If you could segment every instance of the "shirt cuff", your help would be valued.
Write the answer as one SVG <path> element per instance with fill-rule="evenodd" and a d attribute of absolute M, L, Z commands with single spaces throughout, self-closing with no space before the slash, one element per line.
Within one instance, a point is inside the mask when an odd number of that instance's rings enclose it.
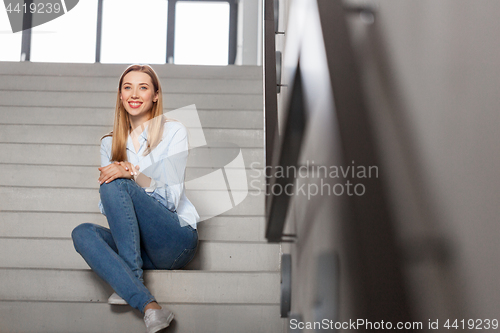
<path fill-rule="evenodd" d="M 145 191 L 149 193 L 153 192 L 154 191 L 156 187 L 156 183 L 154 179 L 152 177 L 151 180 L 150 186 L 145 188 Z"/>

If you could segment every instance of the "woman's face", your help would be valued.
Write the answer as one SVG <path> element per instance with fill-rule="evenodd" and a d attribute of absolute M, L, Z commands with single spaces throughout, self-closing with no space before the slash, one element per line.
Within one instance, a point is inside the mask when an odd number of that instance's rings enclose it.
<path fill-rule="evenodd" d="M 130 116 L 142 118 L 144 116 L 148 115 L 152 108 L 154 102 L 158 101 L 158 93 L 154 91 L 154 87 L 149 75 L 145 73 L 137 71 L 132 71 L 125 75 L 120 91 L 120 98 L 125 109 L 129 114 Z"/>

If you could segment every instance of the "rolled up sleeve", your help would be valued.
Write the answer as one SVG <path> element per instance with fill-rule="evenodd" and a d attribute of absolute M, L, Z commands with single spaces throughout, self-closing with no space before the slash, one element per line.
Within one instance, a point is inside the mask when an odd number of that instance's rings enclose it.
<path fill-rule="evenodd" d="M 101 166 L 102 167 L 106 166 L 112 163 L 110 159 L 111 157 L 111 147 L 112 137 L 108 136 L 110 137 L 106 137 L 101 140 L 100 152 Z M 101 200 L 99 200 L 98 206 L 101 213 L 105 216 L 106 216 Z"/>

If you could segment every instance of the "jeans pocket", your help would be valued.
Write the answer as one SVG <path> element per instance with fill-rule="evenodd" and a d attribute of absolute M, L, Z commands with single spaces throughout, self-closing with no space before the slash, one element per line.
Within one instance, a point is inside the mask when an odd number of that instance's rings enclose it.
<path fill-rule="evenodd" d="M 193 248 L 195 249 L 186 249 L 179 255 L 170 268 L 170 270 L 180 269 L 186 266 L 194 257 L 196 253 L 197 249 L 198 248 Z"/>

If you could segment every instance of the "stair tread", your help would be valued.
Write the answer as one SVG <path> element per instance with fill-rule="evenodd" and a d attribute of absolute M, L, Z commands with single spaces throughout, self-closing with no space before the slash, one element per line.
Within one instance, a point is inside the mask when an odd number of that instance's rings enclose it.
<path fill-rule="evenodd" d="M 4 143 L 0 142 L 0 149 L 3 153 L 1 163 L 37 164 L 44 165 L 63 165 L 100 166 L 100 157 L 98 153 L 99 143 L 98 138 L 95 145 L 57 144 L 21 143 Z M 199 147 L 191 151 L 188 160 L 188 167 L 192 166 L 201 167 L 213 167 L 212 161 L 224 159 L 233 154 L 235 148 L 205 147 Z M 246 166 L 249 167 L 252 162 L 259 161 L 262 166 L 263 156 L 263 148 L 249 148 L 243 147 L 241 149 Z"/>
<path fill-rule="evenodd" d="M 48 106 L 44 107 L 36 106 L 17 106 L 14 113 L 12 107 L 4 106 L 0 106 L 0 119 L 2 124 L 20 124 L 47 125 L 81 125 L 85 126 L 89 125 L 105 127 L 112 127 L 114 114 L 114 108 L 111 106 L 104 108 L 97 108 L 75 107 L 69 108 Z M 203 128 L 241 128 L 258 129 L 262 130 L 263 124 L 263 114 L 262 110 L 253 110 L 231 109 L 225 110 L 196 108 Z"/>
<path fill-rule="evenodd" d="M 4 171 L 0 179 L 0 252 L 5 254 L 0 260 L 0 321 L 4 330 L 29 332 L 103 332 L 144 331 L 143 322 L 137 311 L 126 307 L 109 311 L 110 307 L 106 302 L 113 290 L 92 271 L 74 249 L 70 236 L 72 229 L 80 223 L 91 222 L 106 226 L 106 218 L 98 212 L 98 184 L 89 181 L 97 176 L 99 137 L 112 128 L 117 79 L 127 66 L 122 64 L 73 64 L 0 62 L 0 72 L 5 80 L 0 83 L 0 146 Z M 280 279 L 279 264 L 280 245 L 265 243 L 264 176 L 252 177 L 256 174 L 252 163 L 258 162 L 257 167 L 263 168 L 263 125 L 262 66 L 184 66 L 168 65 L 152 65 L 162 81 L 165 112 L 195 103 L 209 146 L 192 150 L 188 159 L 187 180 L 196 179 L 219 168 L 212 161 L 226 161 L 234 150 L 210 145 L 214 141 L 231 142 L 240 147 L 245 163 L 247 178 L 231 184 L 233 199 L 246 194 L 245 200 L 235 207 L 199 224 L 200 246 L 198 255 L 183 271 L 145 271 L 146 284 L 160 303 L 166 303 L 176 313 L 176 319 L 168 330 L 172 332 L 282 332 L 285 323 L 279 316 Z M 224 202 L 228 194 L 227 189 L 214 182 L 196 186 L 186 182 L 186 194 L 205 218 L 216 212 L 212 205 L 207 205 L 206 195 L 210 194 L 210 202 Z M 256 179 L 259 183 L 248 191 L 250 182 Z M 58 321 L 51 320 L 51 314 L 57 314 Z M 230 181 L 232 169 L 228 169 L 227 177 Z"/>
<path fill-rule="evenodd" d="M 0 90 L 15 91 L 73 91 L 96 92 L 117 92 L 118 76 L 114 77 L 101 77 L 93 76 L 76 78 L 72 76 L 61 76 L 55 75 L 33 76 L 19 75 L 8 75 L 2 75 L 3 79 L 0 82 Z M 222 78 L 182 78 L 160 77 L 163 91 L 171 93 L 183 93 L 187 91 L 191 93 L 218 93 L 231 94 L 235 93 L 248 94 L 260 94 L 262 91 L 262 80 L 258 79 Z"/>
<path fill-rule="evenodd" d="M 279 245 L 259 242 L 220 242 L 208 240 L 209 241 L 200 241 L 198 251 L 194 259 L 185 269 L 190 270 L 217 271 L 278 271 L 279 265 Z M 0 254 L 0 268 L 36 268 L 59 269 L 87 269 L 88 265 L 75 250 L 71 239 L 59 239 L 47 238 L 43 239 L 23 238 L 0 238 Z M 33 251 L 34 247 L 38 250 Z"/>
<path fill-rule="evenodd" d="M 113 108 L 116 101 L 116 93 L 96 92 L 65 92 L 65 93 L 46 91 L 0 91 L 0 105 L 7 106 L 55 106 L 71 108 L 74 107 L 109 107 Z M 199 108 L 233 109 L 236 108 L 244 110 L 257 110 L 262 108 L 262 94 L 208 94 L 174 93 L 170 94 L 163 92 L 163 104 L 166 109 L 171 108 L 179 108 L 194 104 Z"/>
<path fill-rule="evenodd" d="M 57 212 L 14 212 L 0 211 L 0 235 L 5 238 L 9 237 L 18 238 L 42 238 L 46 237 L 55 238 L 64 238 L 69 239 L 72 231 L 76 226 L 82 223 L 87 222 L 95 223 L 100 225 L 107 226 L 106 218 L 101 213 L 77 213 L 71 212 L 67 213 Z M 217 216 L 198 224 L 199 236 L 199 240 L 254 242 L 264 241 L 264 234 L 265 220 L 263 216 Z"/>
<path fill-rule="evenodd" d="M 112 130 L 112 126 L 105 128 L 98 126 L 67 125 L 59 126 L 18 125 L 6 125 L 0 124 L 0 142 L 19 143 L 42 143 L 90 145 L 100 144 L 100 137 Z M 263 131 L 258 129 L 231 129 L 203 128 L 203 134 L 207 142 L 230 142 L 242 147 L 263 147 Z M 196 129 L 188 128 L 188 135 L 193 134 L 200 129 Z"/>
<path fill-rule="evenodd" d="M 95 63 L 91 64 L 77 63 L 67 64 L 35 62 L 10 62 L 6 61 L 0 63 L 0 74 L 12 75 L 47 76 L 51 76 L 55 75 L 77 77 L 90 77 L 88 76 L 120 78 L 119 77 L 128 65 L 124 64 L 109 64 Z M 227 78 L 250 79 L 262 79 L 262 66 L 253 66 L 249 65 L 239 66 L 219 66 L 187 65 L 157 64 L 152 66 L 159 77 L 180 78 Z"/>
<path fill-rule="evenodd" d="M 9 332 L 38 333 L 108 333 L 141 332 L 145 331 L 142 317 L 138 311 L 126 306 L 121 307 L 100 303 L 82 303 L 78 302 L 70 303 L 48 302 L 0 302 L 0 320 L 3 329 Z M 259 333 L 282 332 L 286 321 L 280 318 L 279 306 L 271 304 L 248 305 L 242 304 L 192 304 L 160 303 L 175 313 L 175 317 L 167 331 L 172 333 L 189 332 L 224 333 Z M 58 320 L 53 320 L 56 313 Z"/>
<path fill-rule="evenodd" d="M 58 188 L 8 187 L 0 187 L 0 210 L 11 211 L 41 211 L 64 212 L 79 212 L 86 213 L 99 212 L 98 207 L 98 200 L 99 196 L 98 189 Z M 229 209 L 230 202 L 227 200 L 228 192 L 216 190 L 211 191 L 191 190 L 186 192 L 187 197 L 191 200 L 197 209 L 200 215 L 204 216 L 217 215 L 224 209 L 229 208 L 222 214 L 229 215 L 235 215 L 262 216 L 264 213 L 264 192 L 249 192 L 242 203 Z M 239 193 L 246 195 L 244 191 L 232 191 L 233 196 Z M 209 197 L 210 204 L 206 202 Z"/>
<path fill-rule="evenodd" d="M 207 303 L 270 304 L 278 304 L 280 291 L 280 272 L 227 272 L 190 270 L 161 271 L 155 270 L 144 272 L 145 284 L 159 302 L 188 303 Z M 110 287 L 91 270 L 46 269 L 0 268 L 0 280 L 2 284 L 0 295 L 0 300 L 35 301 L 86 302 L 106 302 L 112 291 Z M 34 285 L 33 281 L 38 281 Z"/>
<path fill-rule="evenodd" d="M 96 180 L 99 178 L 99 170 L 94 166 L 56 166 L 34 165 L 12 164 L 5 164 L 1 166 L 3 171 L 0 175 L 0 186 L 21 186 L 44 187 L 66 187 L 98 189 L 99 185 Z M 199 167 L 201 168 L 189 167 L 186 171 L 186 188 L 190 190 L 215 189 L 223 190 L 227 188 L 225 183 L 221 183 L 211 179 L 204 182 L 189 182 L 189 180 L 201 177 L 217 170 L 217 168 Z M 235 190 L 244 190 L 248 188 L 252 190 L 264 189 L 265 181 L 263 171 L 259 169 L 246 169 L 247 179 L 240 179 L 230 186 Z"/>

